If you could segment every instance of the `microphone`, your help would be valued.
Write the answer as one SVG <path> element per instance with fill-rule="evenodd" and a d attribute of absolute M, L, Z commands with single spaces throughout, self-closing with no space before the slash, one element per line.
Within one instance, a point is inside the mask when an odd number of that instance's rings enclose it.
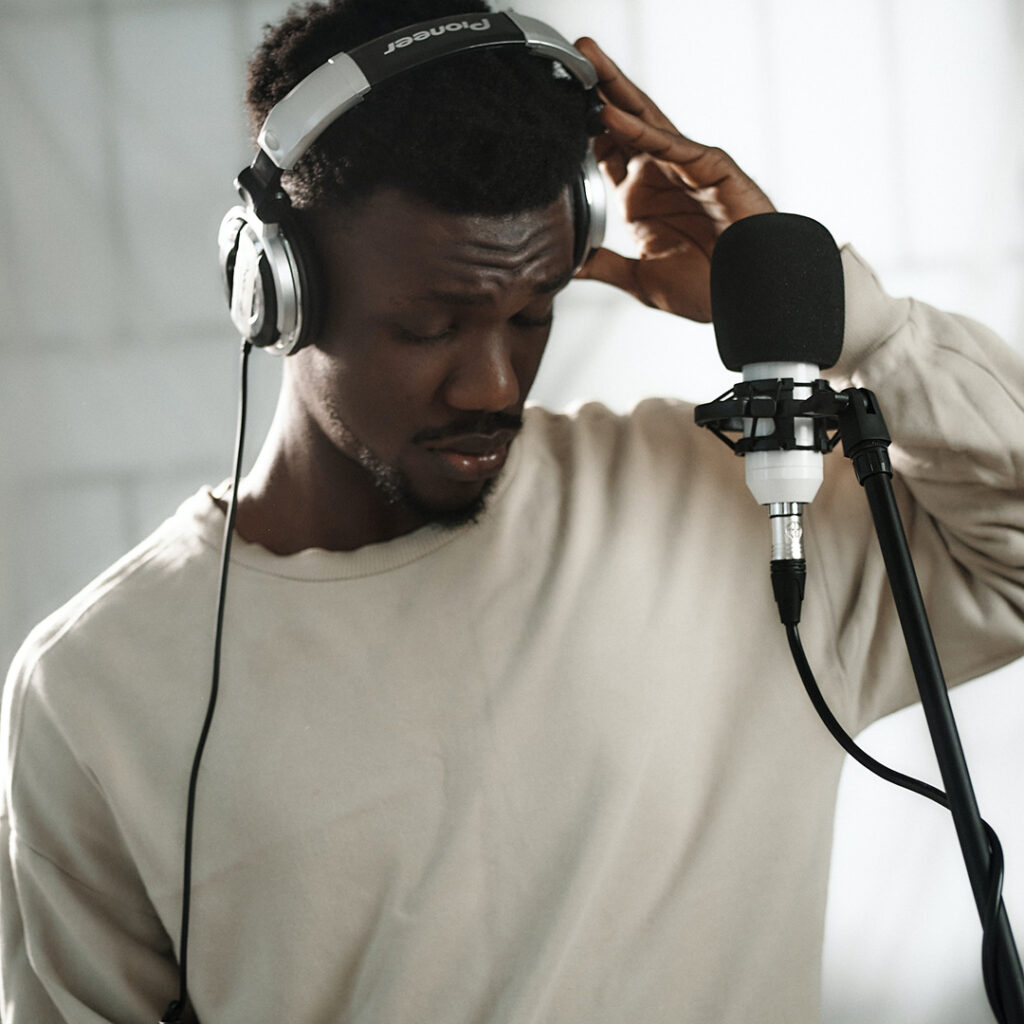
<path fill-rule="evenodd" d="M 734 223 L 718 239 L 711 258 L 710 279 L 713 324 L 720 356 L 728 369 L 742 373 L 744 385 L 734 390 L 742 399 L 743 441 L 733 446 L 745 459 L 746 483 L 759 504 L 767 505 L 772 529 L 772 580 L 783 621 L 798 622 L 805 577 L 802 518 L 804 506 L 814 499 L 823 477 L 823 453 L 833 446 L 819 420 L 795 413 L 812 409 L 815 396 L 831 390 L 820 378 L 820 370 L 835 365 L 841 353 L 844 323 L 844 282 L 840 255 L 834 239 L 824 226 L 807 216 L 774 212 L 750 216 Z"/>

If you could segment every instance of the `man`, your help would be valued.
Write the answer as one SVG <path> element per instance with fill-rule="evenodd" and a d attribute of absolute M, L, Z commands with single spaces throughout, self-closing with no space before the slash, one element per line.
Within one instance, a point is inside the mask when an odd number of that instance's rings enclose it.
<path fill-rule="evenodd" d="M 765 522 L 724 447 L 696 429 L 686 404 L 650 400 L 624 418 L 592 405 L 568 417 L 523 407 L 546 343 L 556 295 L 572 274 L 573 223 L 565 192 L 593 125 L 585 96 L 532 56 L 483 52 L 413 73 L 346 115 L 285 182 L 317 256 L 324 287 L 322 324 L 313 342 L 285 360 L 279 411 L 256 464 L 241 486 L 226 609 L 221 691 L 197 788 L 189 947 L 191 1001 L 201 1021 L 518 1022 L 809 1022 L 818 1020 L 819 961 L 835 792 L 842 756 L 799 691 L 763 572 Z M 7 1023 L 154 1020 L 177 990 L 184 794 L 206 702 L 220 533 L 229 494 L 224 486 L 192 497 L 164 527 L 32 634 L 6 686 L 4 719 L 3 1018 Z M 878 391 L 899 445 L 900 499 L 951 682 L 992 669 L 1024 650 L 1024 505 L 1021 501 L 1021 363 L 980 325 L 886 295 L 857 254 L 844 250 L 848 310 L 845 352 L 834 374 Z M 590 40 L 581 40 L 605 101 L 596 148 L 638 234 L 643 260 L 600 251 L 582 271 L 675 314 L 707 320 L 709 253 L 725 227 L 772 204 L 726 155 L 685 139 Z M 846 466 L 834 467 L 808 517 L 811 575 L 804 636 L 830 701 L 851 730 L 913 699 L 913 685 L 859 488 Z M 387 30 L 448 12 L 431 0 L 355 0 L 294 12 L 270 33 L 251 65 L 249 101 L 255 125 L 298 80 L 330 56 Z"/>

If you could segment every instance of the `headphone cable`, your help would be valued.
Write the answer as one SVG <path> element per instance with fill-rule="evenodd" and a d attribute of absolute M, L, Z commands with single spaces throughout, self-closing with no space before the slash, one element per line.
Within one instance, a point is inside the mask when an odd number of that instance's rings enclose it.
<path fill-rule="evenodd" d="M 185 827 L 182 906 L 179 951 L 179 996 L 170 1003 L 160 1020 L 160 1024 L 181 1024 L 185 1011 L 191 1009 L 188 994 L 188 955 L 195 812 L 198 778 L 201 762 L 215 712 L 219 688 L 221 650 L 231 545 L 237 511 L 237 500 L 242 466 L 248 399 L 248 360 L 253 345 L 247 340 L 243 340 L 241 350 L 237 427 L 230 497 L 225 521 L 221 553 L 211 682 L 206 713 L 192 763 L 188 793 Z"/>

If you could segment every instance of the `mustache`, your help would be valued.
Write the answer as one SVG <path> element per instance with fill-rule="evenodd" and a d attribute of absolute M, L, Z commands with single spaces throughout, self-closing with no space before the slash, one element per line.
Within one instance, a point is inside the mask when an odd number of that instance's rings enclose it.
<path fill-rule="evenodd" d="M 437 428 L 427 428 L 416 433 L 412 439 L 414 443 L 434 442 L 467 435 L 490 435 L 504 430 L 519 431 L 523 425 L 523 417 L 519 414 L 504 412 L 494 412 L 475 414 L 464 417 Z"/>

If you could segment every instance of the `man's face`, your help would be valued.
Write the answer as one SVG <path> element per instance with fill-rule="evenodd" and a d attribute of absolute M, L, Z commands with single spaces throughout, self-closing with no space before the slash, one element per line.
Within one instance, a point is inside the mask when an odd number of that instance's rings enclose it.
<path fill-rule="evenodd" d="M 342 474 L 347 492 L 354 486 L 390 512 L 400 506 L 418 522 L 458 522 L 475 516 L 489 487 L 503 467 L 549 335 L 555 295 L 568 282 L 572 269 L 572 222 L 566 198 L 540 210 L 498 217 L 442 213 L 396 190 L 380 190 L 353 211 L 332 211 L 315 217 L 312 228 L 326 283 L 325 320 L 319 341 L 288 360 L 289 379 L 303 409 L 318 471 Z"/>

